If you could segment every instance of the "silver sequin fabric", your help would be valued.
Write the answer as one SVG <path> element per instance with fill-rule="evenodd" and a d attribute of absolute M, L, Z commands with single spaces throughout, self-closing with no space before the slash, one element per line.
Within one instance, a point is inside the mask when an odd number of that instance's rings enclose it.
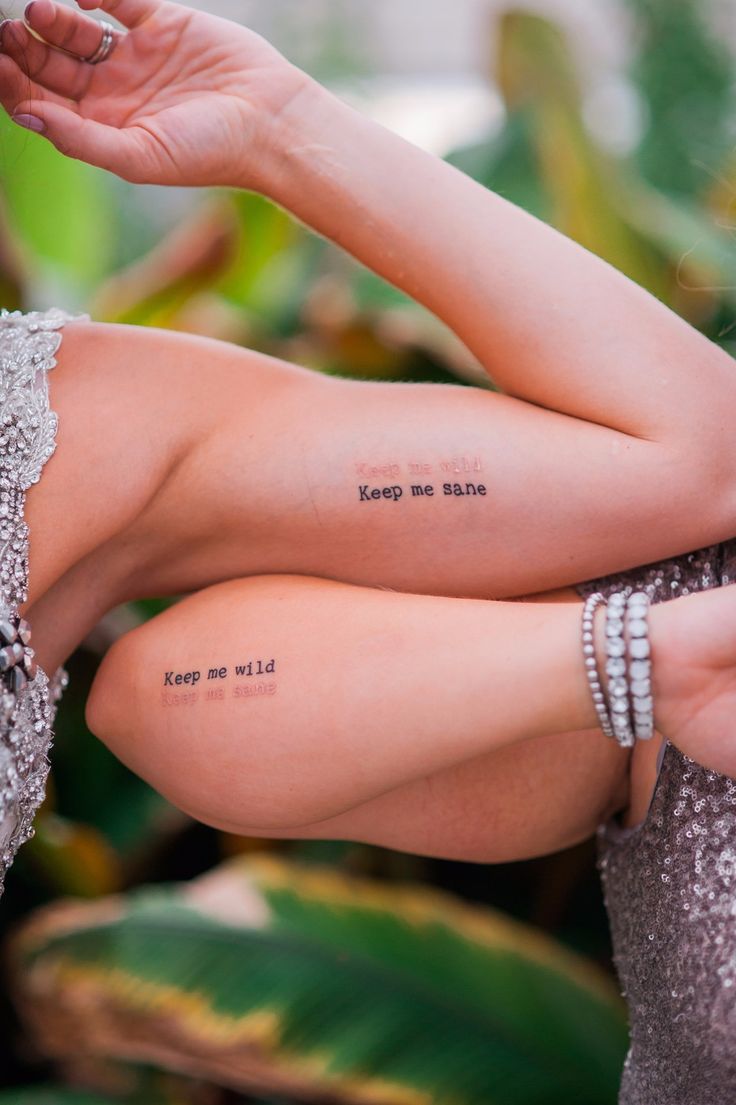
<path fill-rule="evenodd" d="M 29 529 L 24 517 L 26 490 L 39 481 L 44 465 L 55 450 L 58 419 L 49 406 L 47 373 L 55 366 L 63 325 L 74 317 L 58 309 L 28 313 L 0 311 L 0 624 L 18 617 L 18 605 L 28 600 Z M 50 677 L 37 665 L 34 674 L 16 690 L 0 678 L 0 895 L 4 890 L 5 875 L 21 845 L 33 836 L 33 819 L 44 797 L 57 704 L 68 681 L 68 672 L 61 666 Z"/>
<path fill-rule="evenodd" d="M 704 768 L 667 742 L 659 759 L 659 774 L 647 816 L 640 825 L 624 829 L 616 818 L 598 828 L 598 863 L 611 930 L 615 965 L 629 1011 L 630 1045 L 623 1072 L 618 1105 L 729 1105 L 736 1102 L 736 780 Z M 647 591 L 654 603 L 732 583 L 736 578 L 736 540 L 583 585 L 577 589 L 583 597 L 599 589 L 606 595 L 627 585 Z"/>

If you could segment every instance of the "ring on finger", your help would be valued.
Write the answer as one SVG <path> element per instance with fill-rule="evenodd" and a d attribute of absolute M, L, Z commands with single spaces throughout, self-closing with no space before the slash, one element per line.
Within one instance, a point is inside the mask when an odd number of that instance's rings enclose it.
<path fill-rule="evenodd" d="M 107 59 L 116 45 L 116 40 L 115 29 L 112 24 L 105 20 L 101 20 L 100 24 L 102 31 L 102 37 L 95 51 L 90 55 L 81 59 L 89 64 L 97 64 Z"/>

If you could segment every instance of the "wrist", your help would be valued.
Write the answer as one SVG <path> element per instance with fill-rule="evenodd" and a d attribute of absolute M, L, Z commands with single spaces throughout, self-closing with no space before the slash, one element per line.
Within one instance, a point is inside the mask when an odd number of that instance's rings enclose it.
<path fill-rule="evenodd" d="M 247 166 L 236 166 L 232 186 L 255 191 L 287 207 L 289 193 L 293 187 L 298 154 L 305 148 L 317 141 L 319 123 L 327 111 L 330 100 L 337 102 L 336 98 L 316 80 L 290 63 L 284 79 L 284 93 L 278 104 L 269 111 L 260 127 L 253 157 Z"/>
<path fill-rule="evenodd" d="M 637 741 L 647 741 L 654 736 L 652 661 L 652 641 L 650 635 L 651 601 L 647 594 L 629 587 L 605 597 L 602 593 L 591 594 L 586 601 L 582 622 L 585 663 L 590 692 L 598 717 L 598 726 L 607 737 L 614 739 L 622 748 L 632 748 Z"/>

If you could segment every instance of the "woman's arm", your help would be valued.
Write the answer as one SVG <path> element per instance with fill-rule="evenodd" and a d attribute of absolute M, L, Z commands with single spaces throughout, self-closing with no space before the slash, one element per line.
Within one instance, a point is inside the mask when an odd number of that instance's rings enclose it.
<path fill-rule="evenodd" d="M 293 464 L 286 419 L 279 445 L 271 445 L 262 471 L 278 471 L 278 489 L 308 504 L 314 526 L 344 521 L 351 560 L 324 568 L 319 557 L 290 565 L 264 556 L 254 569 L 237 565 L 229 572 L 291 570 L 396 586 L 402 572 L 362 572 L 399 516 L 400 543 L 387 549 L 408 561 L 414 520 L 418 520 L 420 566 L 425 555 L 424 536 L 434 525 L 482 534 L 484 544 L 467 552 L 489 563 L 488 594 L 507 595 L 546 589 L 732 537 L 736 507 L 736 437 L 730 429 L 736 407 L 736 375 L 730 358 L 639 287 L 586 250 L 443 162 L 419 150 L 346 106 L 246 29 L 163 0 L 105 0 L 107 9 L 132 28 L 103 65 L 90 66 L 35 40 L 17 21 L 7 24 L 1 38 L 8 56 L 0 58 L 0 99 L 10 111 L 35 105 L 59 148 L 135 179 L 239 184 L 260 189 L 436 312 L 466 341 L 509 395 L 474 403 L 486 415 L 464 431 L 449 429 L 455 410 L 474 400 L 449 399 L 449 390 L 428 404 L 435 431 L 432 445 L 419 392 L 404 391 L 403 449 L 394 433 L 382 434 L 379 391 L 367 392 L 366 416 L 351 443 L 331 421 L 340 403 L 302 412 L 304 430 L 321 421 L 338 452 L 313 455 L 303 434 L 304 466 Z M 36 0 L 28 17 L 35 30 L 63 49 L 83 56 L 100 29 L 90 18 L 47 0 Z M 444 501 L 444 462 L 477 456 L 483 421 L 482 469 L 467 473 L 488 479 L 485 499 L 463 500 L 456 519 Z M 433 476 L 434 506 L 410 490 L 410 477 Z M 445 590 L 441 575 L 431 569 L 415 588 Z M 448 406 L 447 433 L 435 433 L 444 400 Z M 377 504 L 356 498 L 361 487 L 382 496 Z M 382 499 L 397 483 L 403 488 L 401 502 Z M 279 517 L 267 477 L 260 487 Z M 256 473 L 269 444 L 250 457 Z M 289 461 L 279 469 L 277 447 Z M 355 478 L 373 469 L 377 479 Z M 247 415 L 232 427 L 247 428 Z M 459 586 L 452 593 L 479 593 Z"/>
<path fill-rule="evenodd" d="M 410 782 L 340 814 L 309 825 L 264 829 L 237 821 L 230 824 L 219 818 L 210 823 L 226 831 L 253 837 L 357 841 L 421 855 L 479 863 L 505 863 L 553 853 L 591 838 L 599 825 L 626 808 L 629 797 L 629 755 L 612 742 L 603 742 L 596 731 L 582 731 L 528 739 Z"/>
<path fill-rule="evenodd" d="M 637 437 L 667 443 L 674 449 L 709 450 L 717 485 L 728 484 L 727 515 L 732 516 L 735 451 L 730 425 L 736 394 L 732 359 L 649 294 L 598 257 L 508 201 L 358 113 L 293 66 L 250 30 L 164 0 L 85 0 L 84 6 L 111 12 L 131 29 L 104 64 L 89 66 L 69 55 L 86 56 L 98 43 L 101 29 L 87 16 L 46 0 L 36 0 L 28 15 L 31 28 L 60 50 L 43 46 L 17 21 L 6 24 L 1 41 L 8 57 L 0 59 L 0 100 L 11 113 L 35 112 L 49 137 L 64 151 L 139 181 L 240 186 L 263 192 L 437 314 L 463 339 L 503 390 L 536 404 Z"/>
<path fill-rule="evenodd" d="M 311 79 L 279 114 L 255 181 L 260 189 L 299 218 L 430 309 L 463 339 L 502 390 L 533 403 L 637 437 L 672 442 L 706 432 L 714 452 L 725 445 L 732 465 L 731 427 L 736 377 L 732 358 L 611 265 L 535 217 L 438 158 L 423 151 L 352 108 Z M 231 183 L 253 186 L 253 166 L 233 167 Z M 717 412 L 719 396 L 729 404 Z"/>
<path fill-rule="evenodd" d="M 29 505 L 40 534 L 52 526 L 57 537 L 47 551 L 100 541 L 100 526 L 119 534 L 107 550 L 106 575 L 117 578 L 116 556 L 121 548 L 130 571 L 116 600 L 192 591 L 226 579 L 269 573 L 312 575 L 414 592 L 498 598 L 540 591 L 698 547 L 719 536 L 721 507 L 710 457 L 705 451 L 684 452 L 483 390 L 449 385 L 358 382 L 323 376 L 226 343 L 147 328 L 75 322 L 68 325 L 50 383 L 51 399 L 60 419 L 59 449 L 49 465 L 56 482 L 34 488 Z M 80 528 L 69 495 L 92 512 L 94 525 Z M 30 575 L 39 583 L 40 559 Z M 117 515 L 126 503 L 125 528 Z"/>

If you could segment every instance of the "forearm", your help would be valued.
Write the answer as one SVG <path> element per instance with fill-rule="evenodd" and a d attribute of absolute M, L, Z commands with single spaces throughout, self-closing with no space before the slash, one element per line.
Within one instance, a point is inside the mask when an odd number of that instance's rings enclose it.
<path fill-rule="evenodd" d="M 719 388 L 722 397 L 735 397 L 731 359 L 643 289 L 595 255 L 495 193 L 355 111 L 312 81 L 280 116 L 259 173 L 264 191 L 299 218 L 436 313 L 463 339 L 503 390 L 540 404 L 650 439 L 695 427 L 702 416 L 713 429 L 712 401 Z"/>
<path fill-rule="evenodd" d="M 114 646 L 101 667 L 88 706 L 88 722 L 125 762 L 182 807 L 206 820 L 266 828 L 306 824 L 339 814 L 396 787 L 477 756 L 542 734 L 592 728 L 596 721 L 581 659 L 578 604 L 514 604 L 399 595 L 316 580 L 275 577 L 223 584 L 187 598 Z"/>

